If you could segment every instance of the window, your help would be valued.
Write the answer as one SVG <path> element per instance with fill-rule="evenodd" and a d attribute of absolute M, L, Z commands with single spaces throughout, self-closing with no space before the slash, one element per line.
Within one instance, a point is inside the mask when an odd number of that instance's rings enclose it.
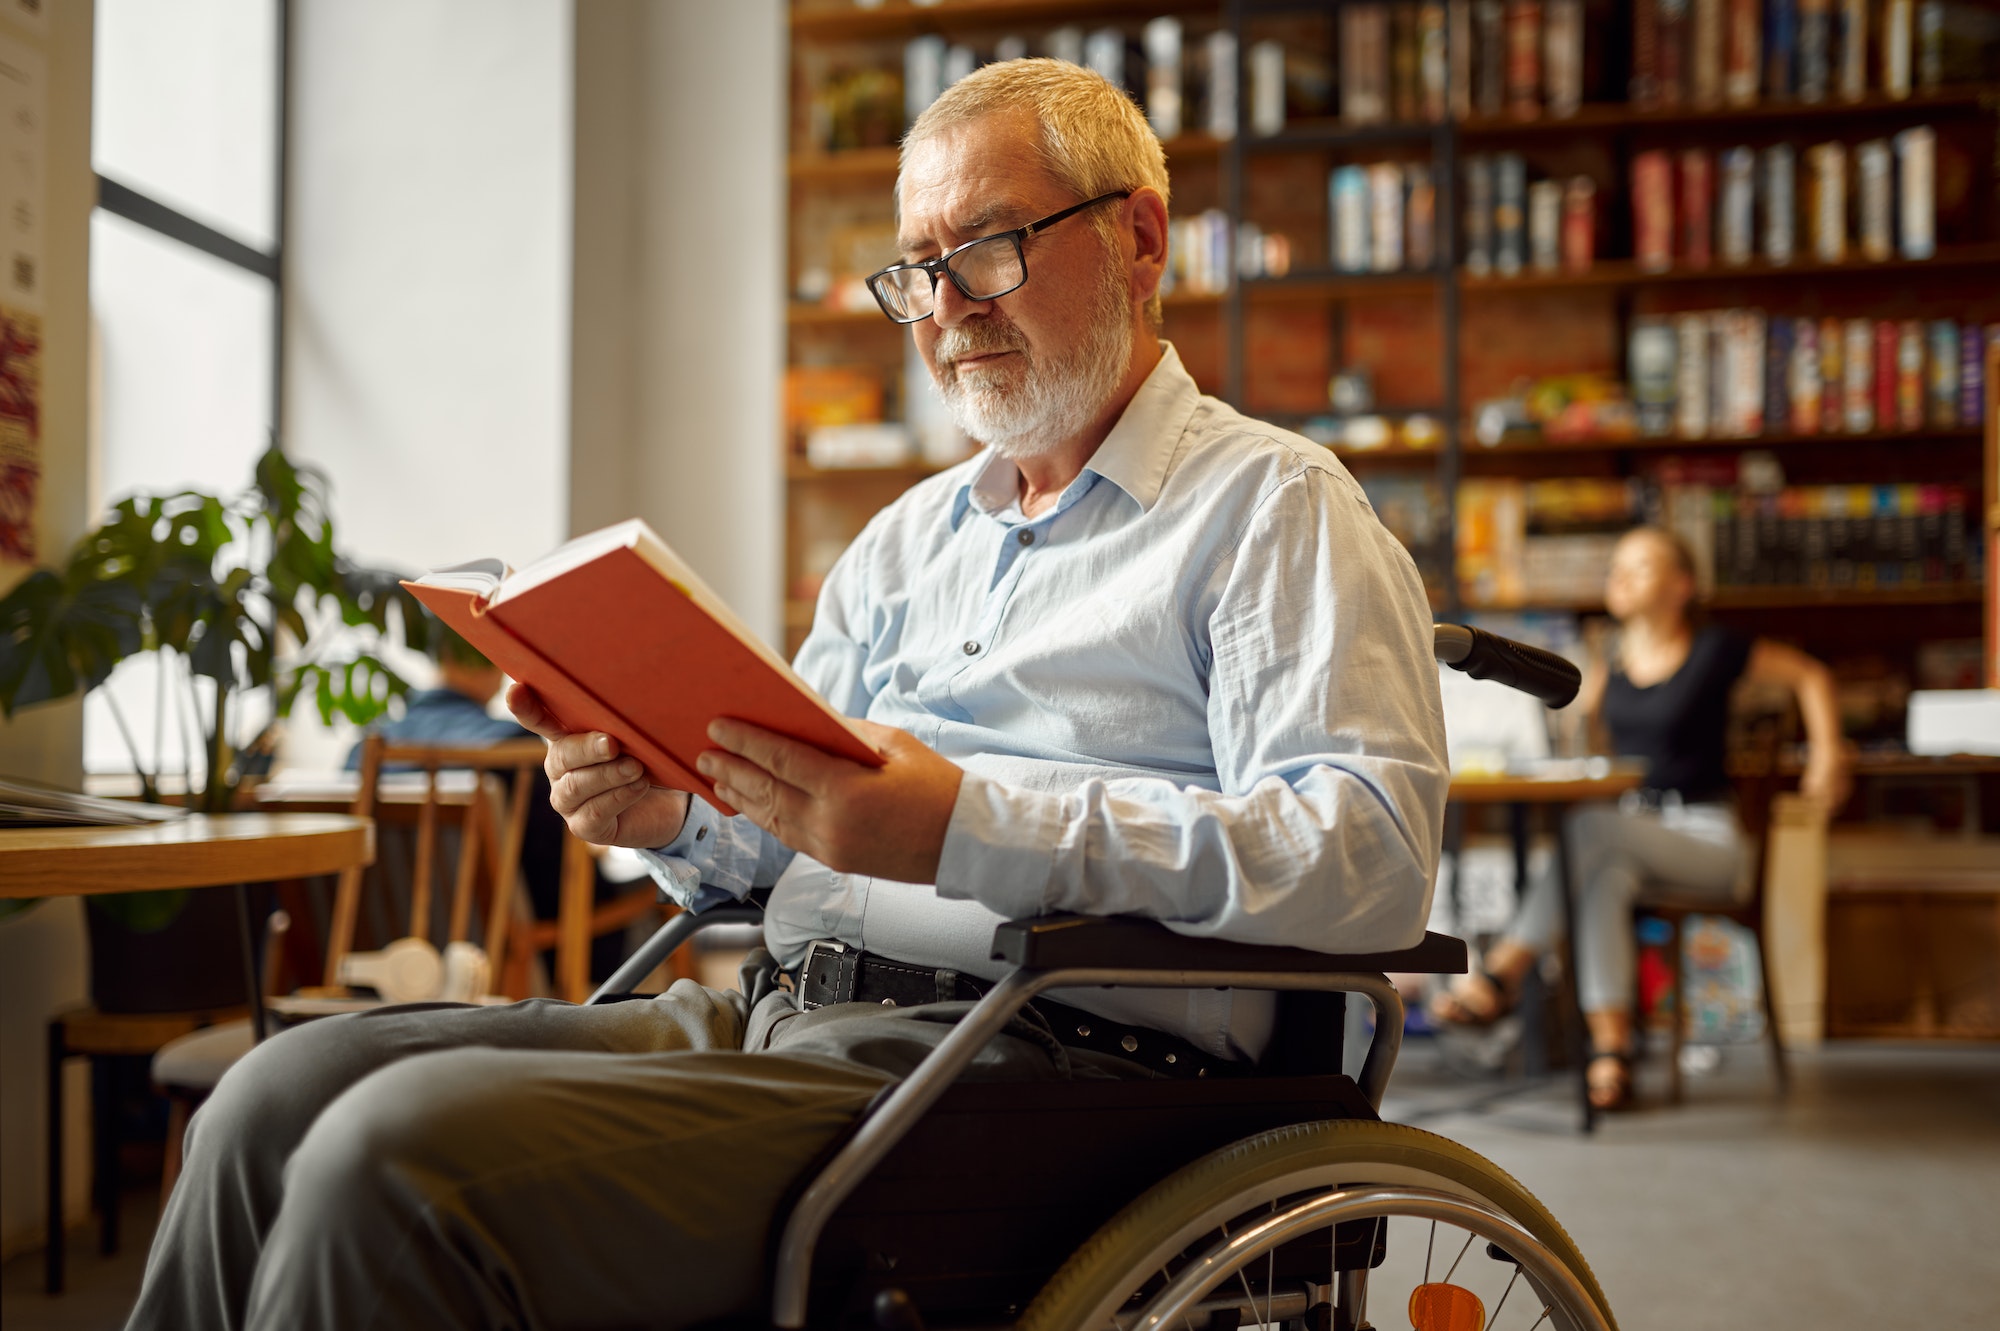
<path fill-rule="evenodd" d="M 100 200 L 92 219 L 90 288 L 97 425 L 94 492 L 100 508 L 132 492 L 197 488 L 225 495 L 243 489 L 279 418 L 287 0 L 96 0 L 92 148 Z M 187 678 L 162 679 L 154 661 L 133 659 L 85 702 L 85 761 L 87 771 L 130 770 L 135 747 L 148 768 L 179 772 L 183 764 Z M 190 764 L 200 771 L 199 741 Z"/>

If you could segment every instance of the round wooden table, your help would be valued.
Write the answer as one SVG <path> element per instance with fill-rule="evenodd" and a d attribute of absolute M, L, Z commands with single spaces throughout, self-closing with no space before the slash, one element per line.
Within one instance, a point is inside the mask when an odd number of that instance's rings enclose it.
<path fill-rule="evenodd" d="M 334 873 L 373 863 L 373 827 L 369 820 L 348 815 L 239 813 L 189 816 L 169 822 L 129 826 L 0 828 L 0 898 L 88 895 L 223 886 Z"/>

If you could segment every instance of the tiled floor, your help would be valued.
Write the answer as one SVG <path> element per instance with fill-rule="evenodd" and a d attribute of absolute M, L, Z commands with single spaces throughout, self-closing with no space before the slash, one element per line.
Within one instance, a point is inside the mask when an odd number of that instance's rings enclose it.
<path fill-rule="evenodd" d="M 1688 1103 L 1677 1109 L 1650 1107 L 1609 1120 L 1591 1140 L 1577 1137 L 1568 1083 L 1550 1083 L 1469 1114 L 1449 1109 L 1483 1089 L 1444 1073 L 1422 1041 L 1412 1041 L 1400 1070 L 1388 1114 L 1446 1134 L 1486 1154 L 1540 1195 L 1575 1237 L 1610 1297 L 1624 1331 L 1727 1327 L 1795 1329 L 1987 1327 L 2000 1322 L 2000 1050 L 1988 1047 L 1846 1045 L 1796 1059 L 1794 1093 L 1779 1102 L 1758 1048 L 1730 1050 L 1717 1074 L 1690 1081 Z M 41 1295 L 41 1255 L 19 1257 L 0 1270 L 0 1322 L 10 1331 L 107 1331 L 120 1325 L 140 1277 L 155 1198 L 139 1191 L 127 1200 L 125 1252 L 109 1261 L 97 1257 L 91 1230 L 71 1237 L 70 1293 L 52 1301 Z"/>

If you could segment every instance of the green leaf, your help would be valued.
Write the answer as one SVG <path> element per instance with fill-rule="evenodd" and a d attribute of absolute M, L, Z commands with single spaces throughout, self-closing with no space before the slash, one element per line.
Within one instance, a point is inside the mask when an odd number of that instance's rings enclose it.
<path fill-rule="evenodd" d="M 94 566 L 87 564 L 62 577 L 49 570 L 37 570 L 0 601 L 0 712 L 10 716 L 17 708 L 97 687 L 123 658 L 142 649 L 146 640 L 142 591 L 124 580 L 93 578 Z"/>

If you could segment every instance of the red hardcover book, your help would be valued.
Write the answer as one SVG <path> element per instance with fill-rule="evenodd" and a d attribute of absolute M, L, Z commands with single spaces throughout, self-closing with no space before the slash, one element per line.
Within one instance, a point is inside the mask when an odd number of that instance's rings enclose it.
<path fill-rule="evenodd" d="M 1762 0 L 1728 0 L 1725 18 L 1726 26 L 1723 89 L 1725 99 L 1732 106 L 1750 106 L 1758 100 L 1762 69 Z"/>
<path fill-rule="evenodd" d="M 1899 324 L 1891 320 L 1877 320 L 1874 327 L 1873 408 L 1876 429 L 1886 430 L 1895 428 L 1898 418 L 1897 396 Z"/>
<path fill-rule="evenodd" d="M 1712 156 L 1706 149 L 1685 149 L 1680 153 L 1679 190 L 1679 252 L 1689 267 L 1706 268 L 1711 262 L 1712 246 L 1714 186 Z"/>
<path fill-rule="evenodd" d="M 653 783 L 699 794 L 725 813 L 734 813 L 694 769 L 698 754 L 715 747 L 706 734 L 711 721 L 724 717 L 739 719 L 866 765 L 881 766 L 883 759 L 850 724 L 753 635 L 645 523 L 633 519 L 575 539 L 518 572 L 490 559 L 439 570 L 402 585 L 509 675 L 533 688 L 568 730 L 608 732 L 643 766 Z"/>
<path fill-rule="evenodd" d="M 1542 4 L 1537 0 L 1510 0 L 1506 12 L 1506 95 L 1508 114 L 1518 120 L 1534 120 L 1541 114 Z"/>
<path fill-rule="evenodd" d="M 1636 109 L 1651 110 L 1659 106 L 1659 57 L 1658 0 L 1635 0 L 1632 10 L 1632 61 L 1628 98 Z"/>
<path fill-rule="evenodd" d="M 1635 258 L 1641 269 L 1651 272 L 1664 271 L 1672 266 L 1675 219 L 1671 159 L 1667 150 L 1655 149 L 1636 154 L 1631 163 L 1633 212 L 1635 241 Z"/>

